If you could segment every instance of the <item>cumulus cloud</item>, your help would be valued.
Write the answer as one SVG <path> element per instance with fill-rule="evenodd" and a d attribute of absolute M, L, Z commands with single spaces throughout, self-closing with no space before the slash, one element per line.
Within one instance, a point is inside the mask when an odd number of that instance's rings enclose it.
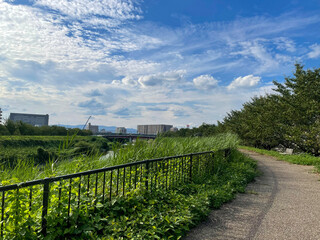
<path fill-rule="evenodd" d="M 209 75 L 201 75 L 193 79 L 193 84 L 194 82 L 195 87 L 201 90 L 207 90 L 212 89 L 218 86 L 218 80 Z"/>
<path fill-rule="evenodd" d="M 119 80 L 113 80 L 111 83 L 112 85 L 119 86 L 121 85 L 121 81 Z"/>
<path fill-rule="evenodd" d="M 248 75 L 247 76 L 241 77 L 239 77 L 232 81 L 230 85 L 226 88 L 229 90 L 237 88 L 252 87 L 257 85 L 261 79 L 262 78 L 258 76 Z"/>
<path fill-rule="evenodd" d="M 316 58 L 320 57 L 320 45 L 318 44 L 314 44 L 310 46 L 310 48 L 312 51 L 308 53 L 308 57 L 311 58 Z"/>
<path fill-rule="evenodd" d="M 120 81 L 125 85 L 130 86 L 135 86 L 139 83 L 131 77 L 127 77 L 129 76 L 125 77 Z"/>
<path fill-rule="evenodd" d="M 144 87 L 150 87 L 157 86 L 165 84 L 175 83 L 179 81 L 183 78 L 186 71 L 182 70 L 176 70 L 174 71 L 169 71 L 161 73 L 143 76 L 139 78 L 138 82 Z"/>

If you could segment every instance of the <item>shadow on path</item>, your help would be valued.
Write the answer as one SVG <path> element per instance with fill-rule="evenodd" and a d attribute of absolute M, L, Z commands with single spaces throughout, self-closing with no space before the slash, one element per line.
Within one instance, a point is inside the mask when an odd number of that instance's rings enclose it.
<path fill-rule="evenodd" d="M 255 181 L 251 183 L 247 186 L 245 194 L 238 194 L 235 200 L 222 206 L 221 209 L 212 211 L 207 220 L 192 230 L 183 240 L 237 239 L 320 239 L 320 222 L 318 216 L 320 216 L 320 185 L 317 175 L 309 173 L 313 167 L 295 165 L 284 162 L 278 161 L 271 157 L 262 155 L 245 150 L 240 150 L 247 155 L 258 161 L 258 170 L 262 172 L 262 175 L 257 177 Z M 317 214 L 312 221 L 309 216 L 316 210 Z M 310 227 L 310 221 L 316 222 Z M 310 220 L 306 223 L 306 219 Z"/>

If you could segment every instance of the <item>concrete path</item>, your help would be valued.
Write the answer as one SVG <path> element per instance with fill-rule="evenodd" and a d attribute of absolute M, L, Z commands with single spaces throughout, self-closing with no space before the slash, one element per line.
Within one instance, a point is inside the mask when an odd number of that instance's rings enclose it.
<path fill-rule="evenodd" d="M 320 188 L 319 175 L 313 173 L 313 167 L 296 165 L 285 162 L 278 161 L 274 158 L 245 150 L 240 150 L 254 159 L 258 161 L 258 168 L 263 174 L 257 178 L 254 182 L 249 184 L 245 194 L 238 194 L 235 200 L 227 204 L 223 205 L 221 209 L 212 211 L 207 221 L 192 230 L 183 240 L 236 239 L 277 240 L 316 240 L 320 239 Z"/>

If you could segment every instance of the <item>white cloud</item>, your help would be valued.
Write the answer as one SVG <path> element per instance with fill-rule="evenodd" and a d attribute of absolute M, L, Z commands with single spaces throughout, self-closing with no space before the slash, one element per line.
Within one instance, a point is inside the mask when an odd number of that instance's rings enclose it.
<path fill-rule="evenodd" d="M 106 115 L 97 116 L 95 124 L 112 125 L 118 124 L 133 127 L 137 124 L 149 121 L 184 125 L 191 122 L 198 124 L 215 121 L 228 111 L 238 107 L 259 91 L 268 92 L 270 88 L 239 89 L 236 94 L 228 89 L 258 85 L 260 78 L 255 75 L 264 76 L 276 73 L 282 76 L 292 70 L 294 58 L 302 52 L 301 47 L 288 32 L 319 22 L 319 17 L 308 17 L 288 15 L 274 18 L 259 17 L 233 20 L 225 23 L 187 24 L 180 28 L 144 21 L 139 6 L 140 0 L 116 0 L 52 0 L 32 0 L 36 5 L 10 4 L 0 0 L 0 93 L 0 101 L 18 111 L 23 105 L 28 112 L 37 109 L 40 113 L 48 110 L 57 114 L 50 123 L 66 123 L 85 122 L 87 110 L 85 104 L 95 103 L 91 98 L 96 99 L 97 114 L 100 107 L 105 109 Z M 210 72 L 213 76 L 220 75 L 222 80 L 230 77 L 221 77 L 232 72 L 236 76 L 246 76 L 237 78 L 226 88 L 218 87 L 218 81 L 210 75 L 202 75 Z M 215 88 L 215 93 L 201 91 Z M 306 34 L 305 31 L 296 31 L 297 34 Z M 131 114 L 140 111 L 142 116 Z M 289 62 L 289 71 L 284 71 Z M 158 108 L 160 115 L 153 112 Z M 310 57 L 317 55 L 313 52 Z M 124 116 L 120 120 L 117 116 Z M 130 120 L 127 116 L 134 116 Z"/>
<path fill-rule="evenodd" d="M 149 36 L 148 32 L 141 32 L 129 26 L 117 26 L 117 22 L 126 19 L 131 20 L 138 19 L 128 14 L 132 11 L 137 11 L 133 5 L 133 1 L 126 2 L 114 0 L 92 1 L 43 1 L 36 2 L 44 6 L 60 9 L 67 7 L 66 11 L 71 11 L 71 14 L 86 15 L 80 20 L 73 20 L 53 11 L 48 12 L 44 9 L 33 6 L 21 5 L 15 5 L 0 1 L 0 47 L 1 57 L 5 57 L 14 64 L 15 60 L 34 61 L 44 64 L 49 61 L 53 61 L 63 69 L 68 68 L 74 69 L 91 70 L 96 71 L 102 64 L 116 65 L 120 62 L 121 66 L 124 62 L 137 66 L 133 68 L 141 68 L 141 62 L 147 63 L 145 60 L 138 61 L 134 59 L 126 60 L 112 56 L 113 51 L 127 52 L 145 49 L 155 48 L 163 43 L 157 37 Z M 98 8 L 101 4 L 105 4 L 105 9 Z M 93 25 L 88 28 L 87 23 Z M 94 7 L 92 3 L 98 3 Z M 104 31 L 96 31 L 101 28 Z"/>
<path fill-rule="evenodd" d="M 6 57 L 10 61 L 20 60 L 35 61 L 42 63 L 49 61 L 54 61 L 61 64 L 63 68 L 70 67 L 79 67 L 79 65 L 86 66 L 87 69 L 94 67 L 95 63 L 103 58 L 107 52 L 89 48 L 82 39 L 77 36 L 76 31 L 78 27 L 70 28 L 65 27 L 62 23 L 62 19 L 58 16 L 54 16 L 46 14 L 41 11 L 28 6 L 18 5 L 11 5 L 0 1 L 0 27 L 1 31 L 0 38 L 0 50 L 2 57 Z M 76 35 L 73 37 L 67 37 L 71 33 Z"/>
<path fill-rule="evenodd" d="M 279 65 L 279 62 L 273 57 L 272 53 L 268 51 L 267 47 L 263 44 L 263 40 L 257 39 L 256 40 L 250 41 L 245 41 L 240 43 L 242 50 L 238 52 L 233 53 L 231 54 L 237 55 L 239 54 L 243 56 L 248 57 L 254 58 L 256 65 L 256 67 L 255 72 L 259 74 L 265 72 L 267 72 L 271 70 L 277 69 Z"/>
<path fill-rule="evenodd" d="M 141 10 L 135 6 L 135 2 L 131 0 L 125 0 L 127 1 L 119 0 L 75 0 L 71 1 L 67 0 L 35 0 L 35 5 L 46 7 L 51 9 L 56 10 L 64 14 L 74 18 L 81 18 L 93 15 L 97 15 L 107 17 L 124 20 L 127 19 L 131 19 L 140 18 Z"/>
<path fill-rule="evenodd" d="M 293 40 L 283 37 L 280 37 L 275 39 L 274 38 L 274 42 L 277 46 L 277 49 L 282 50 L 284 50 L 290 52 L 295 52 L 296 50 L 295 44 Z"/>
<path fill-rule="evenodd" d="M 270 82 L 265 85 L 257 89 L 255 94 L 257 95 L 261 95 L 264 96 L 268 94 L 278 94 L 277 92 L 272 89 L 275 89 L 275 85 L 271 82 Z"/>
<path fill-rule="evenodd" d="M 218 80 L 209 75 L 201 75 L 193 79 L 193 84 L 194 82 L 195 87 L 201 90 L 207 90 L 212 89 L 218 86 Z"/>
<path fill-rule="evenodd" d="M 313 15 L 305 16 L 298 14 L 294 12 L 283 14 L 277 17 L 270 18 L 266 17 L 258 16 L 250 18 L 239 18 L 234 21 L 223 23 L 212 23 L 213 28 L 217 29 L 220 31 L 211 32 L 213 36 L 217 34 L 224 38 L 231 43 L 238 41 L 242 41 L 250 39 L 254 39 L 263 37 L 278 36 L 282 36 L 286 32 L 294 30 L 302 30 L 307 26 L 312 24 L 319 23 L 320 18 L 319 15 Z"/>
<path fill-rule="evenodd" d="M 309 47 L 312 51 L 308 53 L 308 57 L 311 58 L 316 58 L 320 57 L 320 45 L 318 44 L 314 44 Z"/>
<path fill-rule="evenodd" d="M 113 85 L 120 86 L 121 85 L 121 81 L 119 80 L 114 80 L 110 83 Z"/>
<path fill-rule="evenodd" d="M 229 91 L 230 90 L 232 89 L 239 88 L 252 87 L 257 85 L 261 79 L 262 78 L 258 76 L 248 75 L 247 76 L 241 77 L 239 77 L 232 81 L 230 85 L 227 87 Z"/>
<path fill-rule="evenodd" d="M 138 82 L 144 87 L 148 87 L 159 86 L 159 85 L 176 83 L 181 80 L 186 72 L 187 71 L 181 70 L 177 70 L 173 71 L 169 71 L 161 73 L 149 75 L 146 75 L 139 78 Z"/>
<path fill-rule="evenodd" d="M 139 83 L 131 77 L 127 77 L 129 76 L 125 77 L 120 81 L 125 85 L 130 86 L 135 86 Z"/>

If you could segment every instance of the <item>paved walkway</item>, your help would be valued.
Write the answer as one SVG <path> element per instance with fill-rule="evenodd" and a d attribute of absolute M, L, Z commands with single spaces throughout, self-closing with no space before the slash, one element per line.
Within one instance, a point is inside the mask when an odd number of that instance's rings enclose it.
<path fill-rule="evenodd" d="M 275 240 L 316 240 L 320 239 L 320 188 L 319 175 L 313 173 L 313 167 L 296 165 L 285 162 L 275 160 L 275 158 L 244 150 L 240 150 L 258 161 L 258 168 L 263 174 L 256 178 L 255 182 L 249 184 L 245 194 L 238 194 L 235 200 L 227 204 L 223 205 L 221 209 L 212 211 L 207 221 L 192 230 L 183 240 L 236 239 Z"/>

